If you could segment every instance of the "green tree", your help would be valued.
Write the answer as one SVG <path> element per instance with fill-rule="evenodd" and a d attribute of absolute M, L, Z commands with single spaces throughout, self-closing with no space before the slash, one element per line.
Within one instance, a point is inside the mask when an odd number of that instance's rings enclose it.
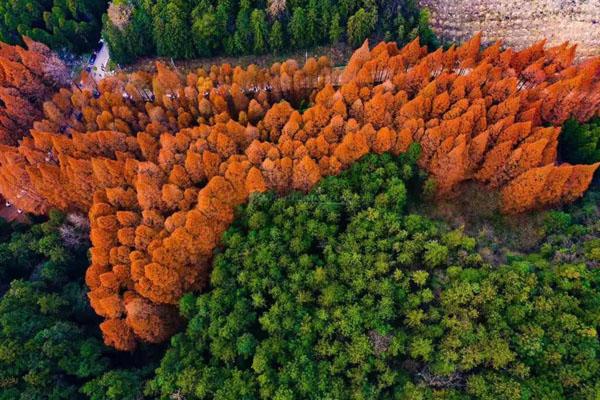
<path fill-rule="evenodd" d="M 252 32 L 253 53 L 257 54 L 261 54 L 267 51 L 268 29 L 266 18 L 264 11 L 258 9 L 254 9 L 251 14 L 250 21 Z"/>
<path fill-rule="evenodd" d="M 284 45 L 283 30 L 281 22 L 277 20 L 272 24 L 271 31 L 269 39 L 269 44 L 271 51 L 276 52 L 276 53 L 280 52 L 284 49 Z"/>
<path fill-rule="evenodd" d="M 132 8 L 131 16 L 124 26 L 117 26 L 112 22 L 107 13 L 103 17 L 103 29 L 102 34 L 108 45 L 111 59 L 120 64 L 126 64 L 134 61 L 139 57 L 151 55 L 155 53 L 155 46 L 153 37 L 153 33 L 151 11 L 151 6 L 148 1 L 144 1 L 139 4 L 131 4 L 128 2 L 123 2 L 121 6 Z M 116 7 L 118 3 L 113 1 L 113 7 Z"/>
<path fill-rule="evenodd" d="M 138 400 L 143 398 L 143 392 L 146 379 L 151 376 L 153 371 L 151 367 L 150 368 L 132 369 L 127 370 L 119 369 L 113 369 L 96 378 L 85 383 L 80 391 L 91 400 Z"/>
<path fill-rule="evenodd" d="M 188 23 L 188 11 L 183 1 L 173 0 L 159 0 L 153 8 L 154 34 L 154 38 L 156 42 L 157 54 L 160 56 L 179 58 L 191 58 L 195 55 L 194 45 L 190 39 L 190 35 Z"/>
<path fill-rule="evenodd" d="M 332 18 L 329 33 L 329 41 L 332 43 L 337 43 L 341 38 L 343 33 L 343 29 L 340 23 L 340 17 L 339 13 L 335 13 Z"/>
<path fill-rule="evenodd" d="M 220 39 L 223 35 L 219 31 L 219 24 L 216 13 L 215 13 L 211 4 L 203 0 L 192 12 L 192 17 L 194 21 L 192 27 L 192 33 L 197 55 L 204 57 L 212 55 L 220 45 Z"/>
<path fill-rule="evenodd" d="M 174 337 L 154 380 L 149 384 L 148 394 L 166 397 L 173 393 L 189 399 L 219 398 L 444 399 L 587 399 L 596 396 L 600 374 L 598 327 L 600 273 L 582 263 L 567 263 L 537 254 L 511 258 L 507 264 L 488 265 L 476 251 L 476 241 L 440 223 L 409 212 L 410 205 L 419 199 L 419 178 L 414 164 L 419 155 L 414 149 L 400 158 L 369 155 L 340 175 L 323 179 L 308 195 L 293 193 L 281 199 L 272 193 L 258 194 L 238 210 L 236 221 L 222 238 L 223 247 L 214 259 L 209 292 L 197 296 L 189 294 L 181 298 L 180 311 L 189 321 L 185 332 Z"/>
<path fill-rule="evenodd" d="M 309 42 L 309 38 L 307 28 L 307 20 L 305 10 L 301 7 L 294 8 L 292 16 L 288 26 L 290 36 L 292 43 L 295 48 L 304 48 L 308 46 Z"/>
<path fill-rule="evenodd" d="M 323 39 L 320 26 L 321 24 L 321 17 L 319 11 L 319 3 L 315 0 L 310 0 L 306 9 L 306 23 L 307 45 L 310 46 L 314 46 L 318 44 Z"/>
<path fill-rule="evenodd" d="M 0 40 L 12 44 L 21 44 L 21 36 L 25 35 L 42 42 L 56 50 L 65 49 L 69 51 L 80 53 L 86 51 L 95 46 L 99 37 L 101 28 L 101 17 L 107 6 L 107 0 L 76 0 L 72 1 L 56 0 L 1 0 L 0 5 Z"/>
<path fill-rule="evenodd" d="M 239 10 L 235 22 L 234 47 L 237 54 L 245 54 L 249 53 L 252 47 L 252 29 L 250 21 L 251 8 L 249 0 L 241 0 Z"/>
<path fill-rule="evenodd" d="M 377 19 L 377 14 L 372 11 L 369 12 L 362 8 L 348 19 L 347 33 L 348 41 L 352 46 L 356 47 L 362 44 L 374 30 Z"/>
<path fill-rule="evenodd" d="M 87 288 L 83 280 L 85 270 L 89 264 L 86 254 L 89 246 L 85 216 L 70 216 L 66 218 L 56 212 L 51 212 L 48 221 L 28 226 L 3 227 L 0 237 L 0 266 L 2 294 L 0 304 L 0 400 L 53 399 L 85 399 L 84 393 L 95 399 L 137 399 L 147 377 L 147 370 L 138 368 L 139 364 L 153 365 L 153 356 L 159 354 L 152 348 L 146 348 L 144 354 L 120 355 L 103 345 L 98 327 L 99 319 L 92 311 L 86 298 Z M 111 371 L 118 364 L 124 364 L 127 369 Z"/>

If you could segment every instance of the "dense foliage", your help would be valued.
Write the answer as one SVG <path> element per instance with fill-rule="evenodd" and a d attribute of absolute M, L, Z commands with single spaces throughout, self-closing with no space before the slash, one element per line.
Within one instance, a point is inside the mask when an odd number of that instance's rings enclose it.
<path fill-rule="evenodd" d="M 154 55 L 178 58 L 190 58 L 221 54 L 236 55 L 286 51 L 334 43 L 343 39 L 353 46 L 358 46 L 368 37 L 405 43 L 419 36 L 425 44 L 436 47 L 437 40 L 428 25 L 428 15 L 426 10 L 419 10 L 414 0 L 397 2 L 366 0 L 357 1 L 319 0 L 299 0 L 287 2 L 283 0 L 255 1 L 247 0 L 205 0 L 194 2 L 187 0 L 160 0 L 156 2 L 145 0 L 117 0 L 112 2 L 104 19 L 104 35 L 108 42 L 112 58 L 120 63 L 130 62 L 143 55 Z"/>
<path fill-rule="evenodd" d="M 24 37 L 25 47 L 1 44 L 0 57 L 0 144 L 16 145 L 21 138 L 28 135 L 30 129 L 35 121 L 43 117 L 44 103 L 61 88 L 67 86 L 70 82 L 69 72 L 65 64 L 48 47 L 43 44 Z"/>
<path fill-rule="evenodd" d="M 338 174 L 369 153 L 402 154 L 413 143 L 419 143 L 423 150 L 417 164 L 431 175 L 430 194 L 440 199 L 459 192 L 464 184 L 478 183 L 499 193 L 501 213 L 512 214 L 573 202 L 585 193 L 600 163 L 579 165 L 557 163 L 559 126 L 571 116 L 582 122 L 600 111 L 600 63 L 573 64 L 576 48 L 565 45 L 546 49 L 542 43 L 520 51 L 503 50 L 499 43 L 481 50 L 479 35 L 459 47 L 431 52 L 417 40 L 400 49 L 395 42 L 382 42 L 371 49 L 366 42 L 355 52 L 344 70 L 334 70 L 326 57 L 308 59 L 301 68 L 293 59 L 269 68 L 219 66 L 191 71 L 185 76 L 158 63 L 156 73 L 121 73 L 98 82 L 84 80 L 82 88 L 63 89 L 43 105 L 45 118 L 34 122 L 32 132 L 16 146 L 0 146 L 0 192 L 16 207 L 41 214 L 51 207 L 67 210 L 78 209 L 90 215 L 91 264 L 85 274 L 92 308 L 105 319 L 100 326 L 106 343 L 122 350 L 131 350 L 140 342 L 160 343 L 168 339 L 181 325 L 174 308 L 184 293 L 205 288 L 213 252 L 233 218 L 234 208 L 246 202 L 251 193 L 273 190 L 283 194 L 291 190 L 309 191 L 321 178 Z"/>
<path fill-rule="evenodd" d="M 89 307 L 83 275 L 88 263 L 86 253 L 89 246 L 87 220 L 84 216 L 71 215 L 66 219 L 58 213 L 51 212 L 48 221 L 27 226 L 22 225 L 12 226 L 0 219 L 0 352 L 0 400 L 77 399 L 89 397 L 94 400 L 139 400 L 144 380 L 152 370 L 151 365 L 153 350 L 146 348 L 147 354 L 135 358 L 121 355 L 103 345 L 97 325 L 97 317 Z M 148 361 L 150 368 L 135 368 Z"/>
<path fill-rule="evenodd" d="M 107 0 L 74 0 L 70 1 L 56 0 L 0 0 L 0 41 L 12 44 L 20 44 L 22 34 L 45 44 L 56 50 L 66 50 L 78 53 L 91 49 L 96 45 L 101 31 L 101 16 L 106 11 Z"/>
<path fill-rule="evenodd" d="M 570 119 L 564 124 L 560 138 L 559 149 L 562 160 L 571 163 L 579 163 L 592 164 L 600 161 L 600 118 L 596 118 L 583 125 L 574 119 Z"/>
<path fill-rule="evenodd" d="M 336 178 L 326 178 L 306 196 L 295 193 L 281 199 L 271 193 L 254 195 L 223 238 L 224 249 L 215 258 L 210 292 L 199 296 L 188 295 L 181 299 L 180 310 L 190 320 L 186 332 L 175 336 L 150 388 L 166 398 L 175 393 L 187 398 L 244 399 L 344 399 L 348 398 L 447 399 L 515 399 L 519 398 L 592 399 L 600 393 L 599 343 L 597 333 L 600 309 L 599 293 L 600 273 L 582 263 L 553 262 L 539 256 L 512 260 L 509 265 L 490 266 L 477 254 L 475 240 L 420 216 L 406 212 L 414 179 L 415 147 L 401 158 L 369 156 Z"/>

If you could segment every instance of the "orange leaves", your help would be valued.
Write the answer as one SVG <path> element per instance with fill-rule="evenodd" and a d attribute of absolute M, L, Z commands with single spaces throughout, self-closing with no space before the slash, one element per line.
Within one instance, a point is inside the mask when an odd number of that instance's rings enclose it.
<path fill-rule="evenodd" d="M 599 168 L 600 162 L 592 165 L 571 166 L 567 165 L 556 166 L 552 165 L 531 169 L 520 175 L 506 186 L 502 191 L 502 200 L 503 210 L 510 213 L 521 212 L 535 208 L 561 204 L 570 202 L 581 196 L 589 186 L 595 171 Z"/>
<path fill-rule="evenodd" d="M 155 75 L 140 72 L 109 77 L 95 87 L 88 81 L 81 90 L 62 91 L 45 106 L 45 120 L 35 122 L 36 130 L 17 147 L 0 146 L 0 193 L 27 211 L 44 212 L 50 207 L 88 209 L 91 223 L 92 263 L 86 275 L 91 303 L 96 312 L 108 319 L 101 326 L 107 344 L 130 351 L 138 340 L 153 342 L 165 340 L 178 326 L 172 306 L 187 291 L 202 288 L 207 282 L 211 255 L 234 216 L 234 209 L 255 192 L 309 190 L 324 176 L 337 174 L 369 152 L 401 154 L 415 141 L 423 148 L 418 164 L 438 181 L 438 196 L 453 193 L 460 182 L 473 179 L 502 191 L 504 212 L 519 212 L 575 199 L 585 191 L 597 166 L 555 166 L 559 127 L 544 127 L 574 114 L 582 118 L 597 114 L 600 107 L 600 62 L 572 66 L 572 48 L 543 49 L 540 45 L 523 52 L 503 51 L 495 45 L 480 53 L 478 37 L 457 49 L 439 50 L 428 55 L 416 40 L 401 50 L 394 44 L 381 43 L 370 51 L 367 42 L 355 53 L 340 77 L 325 60 L 311 60 L 302 68 L 292 60 L 267 69 L 221 66 L 192 72 L 184 79 L 160 63 Z M 19 52 L 4 51 L 6 71 L 0 68 L 0 82 L 27 82 L 28 72 L 18 66 Z M 0 136 L 26 121 L 28 105 L 11 99 L 11 119 L 0 112 Z M 41 58 L 30 55 L 24 65 L 38 65 Z M 313 101 L 302 113 L 293 107 Z M 0 91 L 0 96 L 14 97 L 14 91 Z"/>
<path fill-rule="evenodd" d="M 334 150 L 334 155 L 342 164 L 349 165 L 355 161 L 356 161 L 369 152 L 369 148 L 366 137 L 360 133 L 349 132 L 343 139 L 342 143 Z"/>
<path fill-rule="evenodd" d="M 132 330 L 122 319 L 108 319 L 100 324 L 100 328 L 103 334 L 105 344 L 122 351 L 131 351 L 135 349 L 136 345 L 136 339 Z"/>
<path fill-rule="evenodd" d="M 294 167 L 292 179 L 292 187 L 297 190 L 307 192 L 320 180 L 321 176 L 319 168 L 316 162 L 308 156 L 304 156 Z"/>

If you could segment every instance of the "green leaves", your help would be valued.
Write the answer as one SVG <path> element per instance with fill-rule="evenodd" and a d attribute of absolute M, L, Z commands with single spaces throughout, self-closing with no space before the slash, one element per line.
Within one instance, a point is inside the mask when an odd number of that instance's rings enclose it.
<path fill-rule="evenodd" d="M 3 17 L 0 21 L 0 40 L 12 44 L 21 44 L 21 35 L 28 36 L 35 40 L 39 40 L 56 50 L 64 49 L 78 53 L 84 52 L 96 45 L 101 30 L 101 17 L 107 6 L 107 0 L 43 1 L 41 0 L 15 1 L 1 0 L 0 5 L 0 13 Z"/>
<path fill-rule="evenodd" d="M 197 297 L 187 295 L 180 303 L 181 312 L 190 320 L 187 331 L 174 339 L 151 386 L 153 395 L 166 396 L 178 391 L 187 398 L 333 398 L 337 399 L 438 398 L 550 398 L 587 398 L 600 374 L 597 317 L 600 313 L 598 290 L 599 273 L 580 264 L 554 264 L 539 256 L 526 260 L 515 259 L 508 265 L 486 265 L 478 253 L 475 240 L 417 214 L 408 214 L 419 180 L 412 155 L 395 158 L 387 156 L 368 156 L 337 177 L 324 179 L 308 195 L 292 194 L 281 199 L 272 194 L 257 195 L 238 211 L 238 218 L 224 237 L 224 247 L 215 258 L 210 291 Z"/>
<path fill-rule="evenodd" d="M 586 124 L 580 124 L 574 119 L 570 119 L 564 124 L 559 140 L 559 152 L 562 160 L 574 164 L 592 164 L 600 161 L 600 119 L 597 118 L 590 121 Z"/>
<path fill-rule="evenodd" d="M 0 400 L 46 399 L 69 400 L 88 398 L 103 400 L 140 399 L 146 377 L 152 369 L 136 369 L 136 359 L 142 363 L 151 365 L 152 349 L 132 357 L 116 355 L 102 343 L 97 325 L 97 318 L 90 308 L 83 279 L 85 269 L 88 265 L 86 241 L 77 247 L 67 246 L 63 243 L 60 233 L 66 222 L 62 215 L 52 212 L 48 222 L 6 229 L 0 238 L 0 252 L 7 257 L 0 258 L 0 269 L 3 273 L 3 284 L 10 284 L 7 291 L 0 298 Z M 109 370 L 117 361 L 132 368 L 128 370 Z M 187 314 L 197 314 L 195 308 Z"/>
<path fill-rule="evenodd" d="M 420 10 L 415 2 L 396 2 L 311 0 L 299 2 L 288 2 L 212 1 L 204 0 L 192 3 L 179 0 L 162 0 L 156 1 L 138 0 L 127 3 L 134 10 L 127 26 L 116 27 L 109 18 L 103 18 L 103 35 L 107 40 L 113 58 L 120 63 L 133 62 L 138 57 L 156 54 L 160 56 L 179 58 L 207 57 L 224 53 L 234 56 L 286 51 L 336 43 L 344 40 L 357 47 L 368 37 L 384 37 L 388 40 L 397 40 L 402 44 L 420 35 L 423 43 L 433 47 L 437 47 L 437 40 L 428 25 L 428 14 Z M 58 31 L 67 35 L 70 30 L 81 30 L 84 26 L 68 29 L 66 20 Z"/>

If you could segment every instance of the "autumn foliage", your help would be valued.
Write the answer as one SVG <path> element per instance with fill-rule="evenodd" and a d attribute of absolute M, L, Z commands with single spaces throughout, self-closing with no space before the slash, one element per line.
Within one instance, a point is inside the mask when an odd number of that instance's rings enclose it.
<path fill-rule="evenodd" d="M 15 145 L 20 138 L 27 135 L 34 121 L 43 118 L 42 108 L 43 102 L 50 99 L 51 95 L 60 88 L 66 86 L 68 81 L 68 72 L 66 67 L 60 59 L 45 45 L 24 37 L 23 39 L 27 48 L 0 43 L 0 144 Z"/>
<path fill-rule="evenodd" d="M 574 66 L 574 48 L 567 45 L 545 49 L 542 42 L 522 51 L 502 50 L 498 43 L 481 51 L 479 36 L 461 46 L 429 53 L 416 41 L 399 50 L 394 43 L 380 43 L 371 50 L 366 43 L 358 49 L 340 75 L 325 58 L 308 61 L 303 68 L 291 60 L 268 69 L 231 67 L 227 64 L 183 76 L 159 63 L 156 75 L 141 72 L 113 76 L 83 90 L 62 90 L 43 106 L 44 118 L 34 123 L 31 136 L 23 139 L 18 147 L 0 147 L 0 192 L 21 208 L 39 214 L 50 208 L 90 210 L 92 264 L 86 274 L 90 300 L 95 311 L 107 320 L 100 325 L 106 342 L 121 350 L 132 350 L 138 340 L 161 342 L 178 328 L 175 306 L 183 293 L 205 287 L 212 253 L 225 229 L 233 220 L 235 207 L 245 202 L 253 192 L 308 190 L 322 177 L 337 174 L 369 152 L 402 154 L 415 141 L 422 146 L 420 165 L 436 179 L 439 197 L 454 194 L 459 183 L 472 179 L 502 192 L 504 212 L 517 212 L 573 201 L 587 189 L 598 164 L 584 166 L 556 165 L 558 127 L 569 117 L 586 120 L 600 111 L 600 59 Z M 297 109 L 302 99 L 309 99 L 313 105 L 302 113 Z"/>

